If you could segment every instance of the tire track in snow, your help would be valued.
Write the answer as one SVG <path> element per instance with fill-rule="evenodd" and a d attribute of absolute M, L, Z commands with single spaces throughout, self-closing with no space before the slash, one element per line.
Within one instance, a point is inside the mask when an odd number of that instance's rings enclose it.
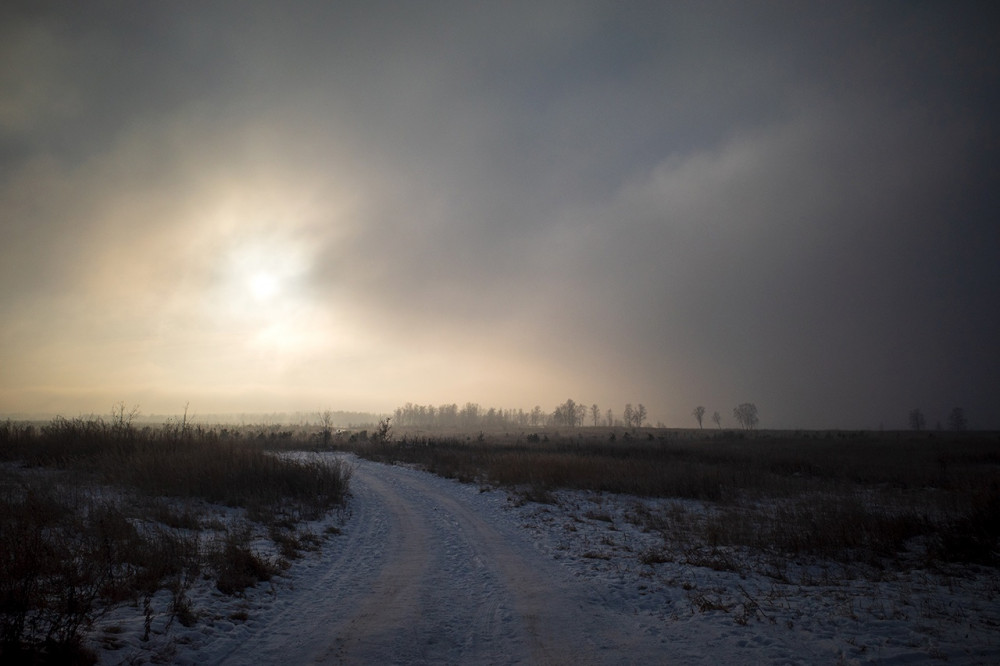
<path fill-rule="evenodd" d="M 280 590 L 272 608 L 258 621 L 247 623 L 244 640 L 220 663 L 429 664 L 574 664 L 632 663 L 629 655 L 648 654 L 657 646 L 644 644 L 636 618 L 624 609 L 614 610 L 600 591 L 569 577 L 566 571 L 534 549 L 526 534 L 509 522 L 499 509 L 481 500 L 474 489 L 415 470 L 356 460 L 351 483 L 351 517 L 343 534 L 314 566 L 316 575 L 298 577 L 294 590 Z"/>
<path fill-rule="evenodd" d="M 362 463 L 352 482 L 375 494 L 390 516 L 391 535 L 386 544 L 386 558 L 381 573 L 350 618 L 339 624 L 333 650 L 320 657 L 320 661 L 342 663 L 455 663 L 456 659 L 486 663 L 511 663 L 511 645 L 503 636 L 504 620 L 513 616 L 503 608 L 509 604 L 493 572 L 475 557 L 471 547 L 448 514 L 427 501 L 419 489 L 401 483 L 393 468 Z"/>
<path fill-rule="evenodd" d="M 363 485 L 351 481 L 350 518 L 342 536 L 325 546 L 322 560 L 295 565 L 308 567 L 309 571 L 293 589 L 281 589 L 265 616 L 239 627 L 232 638 L 236 644 L 217 664 L 306 663 L 329 646 L 331 623 L 343 615 L 356 603 L 356 599 L 367 594 L 383 565 L 386 544 L 391 537 L 389 515 L 376 496 Z M 302 584 L 308 579 L 308 587 Z"/>
<path fill-rule="evenodd" d="M 421 584 L 427 573 L 430 559 L 427 547 L 429 530 L 423 518 L 413 511 L 384 483 L 371 476 L 363 480 L 355 475 L 354 484 L 362 483 L 375 493 L 388 511 L 390 532 L 384 547 L 387 560 L 370 590 L 350 619 L 340 627 L 335 644 L 337 660 L 352 663 L 374 662 L 381 647 L 394 645 L 405 640 L 404 636 L 413 631 L 415 622 L 409 622 L 414 609 L 420 606 Z M 331 654 L 320 655 L 320 662 L 328 659 Z"/>
<path fill-rule="evenodd" d="M 426 502 L 450 515 L 481 558 L 488 562 L 508 596 L 512 596 L 515 610 L 521 621 L 523 635 L 533 664 L 575 664 L 628 663 L 634 642 L 642 632 L 635 619 L 610 611 L 608 602 L 597 590 L 578 581 L 566 581 L 562 570 L 536 551 L 526 539 L 524 534 L 497 521 L 491 524 L 477 511 L 467 507 L 454 491 L 470 489 L 421 473 L 393 467 L 401 482 L 424 496 Z"/>

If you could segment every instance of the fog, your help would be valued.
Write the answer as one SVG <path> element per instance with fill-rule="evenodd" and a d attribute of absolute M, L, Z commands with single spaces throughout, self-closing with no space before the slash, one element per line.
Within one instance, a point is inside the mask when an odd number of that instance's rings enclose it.
<path fill-rule="evenodd" d="M 99 3 L 7 3 L 0 11 L 0 308 L 0 412 L 103 413 L 119 400 L 159 413 L 285 412 L 331 409 L 388 412 L 408 401 L 552 410 L 568 398 L 621 412 L 626 402 L 646 404 L 651 422 L 693 427 L 692 408 L 699 404 L 728 418 L 738 403 L 755 402 L 764 427 L 899 428 L 912 408 L 922 408 L 932 426 L 960 405 L 974 428 L 999 428 L 1000 228 L 997 223 L 998 12 L 983 5 L 898 2 L 807 4 L 544 2 L 471 6 L 466 3 L 131 3 L 128 7 Z"/>

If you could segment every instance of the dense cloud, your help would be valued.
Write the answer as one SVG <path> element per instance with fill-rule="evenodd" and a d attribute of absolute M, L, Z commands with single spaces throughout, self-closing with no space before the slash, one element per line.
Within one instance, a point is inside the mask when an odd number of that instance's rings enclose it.
<path fill-rule="evenodd" d="M 909 408 L 922 407 L 932 422 L 959 404 L 977 427 L 998 427 L 1000 232 L 997 223 L 997 13 L 978 6 L 907 3 L 796 5 L 617 3 L 427 3 L 245 3 L 20 4 L 0 10 L 0 204 L 3 215 L 0 411 L 101 411 L 114 400 L 140 401 L 146 410 L 173 411 L 189 400 L 204 412 L 333 408 L 389 410 L 407 400 L 551 408 L 568 397 L 620 411 L 625 402 L 645 402 L 654 421 L 689 426 L 695 403 L 728 416 L 737 402 L 756 401 L 764 427 L 902 427 Z"/>

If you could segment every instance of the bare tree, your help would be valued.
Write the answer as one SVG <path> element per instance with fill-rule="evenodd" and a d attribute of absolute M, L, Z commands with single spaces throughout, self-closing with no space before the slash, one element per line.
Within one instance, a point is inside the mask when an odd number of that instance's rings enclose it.
<path fill-rule="evenodd" d="M 322 434 L 323 444 L 328 446 L 332 440 L 333 418 L 331 410 L 327 409 L 320 414 L 320 418 L 322 427 Z"/>
<path fill-rule="evenodd" d="M 627 403 L 624 409 L 623 416 L 625 427 L 631 427 L 633 422 L 635 413 L 631 403 Z"/>
<path fill-rule="evenodd" d="M 716 424 L 719 429 L 721 429 L 721 416 L 718 411 L 715 411 L 712 416 L 712 421 Z"/>
<path fill-rule="evenodd" d="M 440 405 L 437 410 L 439 423 L 444 426 L 452 426 L 457 425 L 458 419 L 458 405 L 455 403 Z"/>
<path fill-rule="evenodd" d="M 132 430 L 133 421 L 139 416 L 140 412 L 138 403 L 134 405 L 126 412 L 126 406 L 124 401 L 119 401 L 112 406 L 111 415 L 111 420 L 112 430 L 117 434 L 127 433 Z"/>
<path fill-rule="evenodd" d="M 377 429 L 375 431 L 371 436 L 371 440 L 376 443 L 388 444 L 391 440 L 391 433 L 392 429 L 391 424 L 391 417 L 386 417 L 379 420 Z"/>
<path fill-rule="evenodd" d="M 540 405 L 536 405 L 532 410 L 530 414 L 530 424 L 534 427 L 541 425 L 543 423 L 543 419 L 544 413 Z"/>
<path fill-rule="evenodd" d="M 951 412 L 948 419 L 949 428 L 957 432 L 965 431 L 967 428 L 967 420 L 965 416 L 964 411 L 961 407 L 955 407 Z"/>
<path fill-rule="evenodd" d="M 921 409 L 917 408 L 910 411 L 908 419 L 910 428 L 913 430 L 919 431 L 924 429 L 926 425 L 926 420 Z"/>
<path fill-rule="evenodd" d="M 637 407 L 634 416 L 635 420 L 635 424 L 637 428 L 641 428 L 643 423 L 647 417 L 647 411 L 644 405 L 640 403 Z"/>
<path fill-rule="evenodd" d="M 582 424 L 586 416 L 587 409 L 584 405 L 580 405 L 570 398 L 564 403 L 557 406 L 553 414 L 553 419 L 555 423 L 571 427 L 575 427 Z"/>
<path fill-rule="evenodd" d="M 704 426 L 702 426 L 703 419 L 705 412 L 705 407 L 698 405 L 700 406 L 695 407 L 692 414 L 695 417 L 700 429 Z"/>
<path fill-rule="evenodd" d="M 564 404 L 558 404 L 551 415 L 550 422 L 556 425 L 565 425 L 567 420 Z"/>
<path fill-rule="evenodd" d="M 608 427 L 613 427 L 614 425 L 613 412 L 611 408 L 609 408 L 606 413 L 606 423 Z"/>
<path fill-rule="evenodd" d="M 464 428 L 478 427 L 480 419 L 480 412 L 481 408 L 478 403 L 467 402 L 458 415 L 458 416 Z"/>
<path fill-rule="evenodd" d="M 739 424 L 746 430 L 751 430 L 755 429 L 759 421 L 758 410 L 754 403 L 742 403 L 733 410 L 734 417 Z"/>
<path fill-rule="evenodd" d="M 596 403 L 591 406 L 590 410 L 593 422 L 594 427 L 598 427 L 601 415 L 601 411 Z"/>

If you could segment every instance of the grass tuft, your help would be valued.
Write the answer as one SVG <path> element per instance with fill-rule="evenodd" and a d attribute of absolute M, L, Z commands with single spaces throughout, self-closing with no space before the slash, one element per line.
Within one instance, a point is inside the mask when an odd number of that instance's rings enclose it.
<path fill-rule="evenodd" d="M 216 588 L 225 595 L 241 595 L 246 589 L 260 582 L 267 581 L 280 572 L 280 568 L 253 550 L 250 544 L 252 532 L 249 526 L 244 525 L 227 533 L 225 537 L 209 556 L 216 573 Z"/>

